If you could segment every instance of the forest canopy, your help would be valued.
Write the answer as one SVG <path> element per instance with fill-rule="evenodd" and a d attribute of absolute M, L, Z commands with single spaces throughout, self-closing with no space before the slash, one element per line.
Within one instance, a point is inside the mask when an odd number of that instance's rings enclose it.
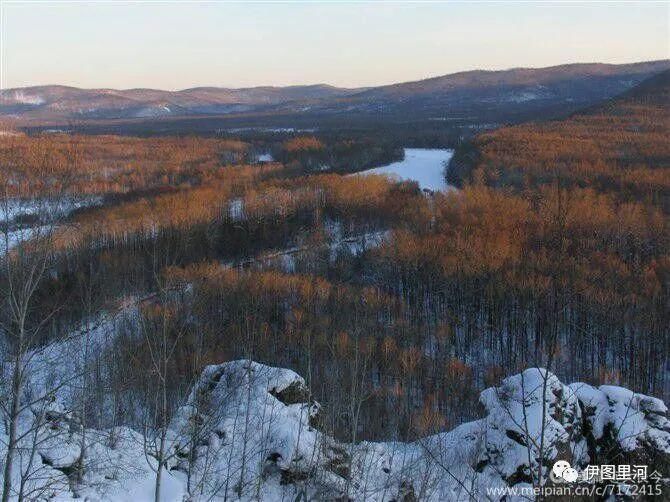
<path fill-rule="evenodd" d="M 250 358 L 303 373 L 319 401 L 328 409 L 325 427 L 346 440 L 395 437 L 406 439 L 425 433 L 428 418 L 442 417 L 437 427 L 457 424 L 477 414 L 477 390 L 528 366 L 547 366 L 567 380 L 616 383 L 666 397 L 669 338 L 670 233 L 668 219 L 668 80 L 667 75 L 607 104 L 559 121 L 527 124 L 484 133 L 460 148 L 446 175 L 463 186 L 459 191 L 426 194 L 413 182 L 400 182 L 380 176 L 345 176 L 337 173 L 355 171 L 384 158 L 395 159 L 398 145 L 375 138 L 296 134 L 273 142 L 262 139 L 277 161 L 258 163 L 253 156 L 262 146 L 251 139 L 179 137 L 131 138 L 111 136 L 23 135 L 0 138 L 6 200 L 33 204 L 79 194 L 97 199 L 51 221 L 54 229 L 7 251 L 4 260 L 22 260 L 25 252 L 45 246 L 49 273 L 37 281 L 26 321 L 40 332 L 28 349 L 67 336 L 88 320 L 134 306 L 140 321 L 120 330 L 98 385 L 115 393 L 118 422 L 139 425 L 135 402 L 153 403 L 144 374 L 158 335 L 176 346 L 161 375 L 176 403 L 205 365 L 234 358 Z M 12 209 L 4 227 L 7 237 L 40 219 Z M 111 425 L 98 416 L 96 426 Z"/>

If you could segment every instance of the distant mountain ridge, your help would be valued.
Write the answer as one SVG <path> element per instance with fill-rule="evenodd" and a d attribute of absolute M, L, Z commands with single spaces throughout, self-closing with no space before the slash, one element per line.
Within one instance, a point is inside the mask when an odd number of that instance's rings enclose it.
<path fill-rule="evenodd" d="M 251 108 L 279 104 L 291 101 L 345 96 L 360 90 L 342 89 L 325 85 L 317 85 L 278 87 L 259 87 L 235 89 L 210 87 L 199 87 L 177 91 L 168 91 L 152 89 L 82 89 L 74 87 L 54 85 L 9 89 L 0 92 L 0 114 L 10 114 L 40 118 L 135 118 L 150 116 L 227 113 L 245 111 Z"/>
<path fill-rule="evenodd" d="M 575 102 L 590 103 L 611 97 L 632 88 L 647 78 L 670 68 L 670 60 L 655 61 L 621 65 L 599 64 L 571 64 L 537 69 L 521 68 L 499 71 L 470 71 L 417 81 L 373 88 L 353 96 L 352 101 L 386 102 L 395 104 L 398 109 L 437 109 L 444 107 L 455 109 L 471 106 L 473 102 L 492 105 L 519 104 L 531 102 Z"/>
<path fill-rule="evenodd" d="M 309 117 L 346 115 L 379 116 L 397 114 L 441 120 L 448 114 L 465 113 L 480 115 L 499 113 L 503 118 L 528 111 L 559 108 L 565 106 L 576 108 L 590 105 L 624 92 L 650 77 L 670 68 L 670 60 L 617 65 L 607 64 L 571 64 L 542 68 L 518 68 L 496 71 L 474 70 L 409 82 L 366 88 L 339 88 L 323 84 L 280 87 L 266 86 L 236 89 L 213 87 L 198 87 L 176 91 L 149 89 L 85 89 L 55 85 L 0 90 L 0 117 L 36 124 L 76 121 L 125 120 L 149 120 L 206 116 L 211 117 L 272 115 Z"/>
<path fill-rule="evenodd" d="M 666 70 L 645 80 L 638 85 L 614 97 L 582 109 L 559 120 L 536 121 L 510 127 L 502 127 L 476 137 L 458 147 L 449 166 L 447 178 L 450 183 L 458 186 L 478 180 L 496 187 L 522 191 L 552 183 L 558 178 L 563 186 L 576 186 L 597 189 L 603 193 L 621 195 L 625 193 L 629 200 L 644 200 L 657 205 L 670 214 L 670 185 L 665 180 L 670 179 L 670 148 L 667 140 L 670 130 L 670 70 Z M 556 177 L 556 167 L 560 166 L 560 178 Z"/>

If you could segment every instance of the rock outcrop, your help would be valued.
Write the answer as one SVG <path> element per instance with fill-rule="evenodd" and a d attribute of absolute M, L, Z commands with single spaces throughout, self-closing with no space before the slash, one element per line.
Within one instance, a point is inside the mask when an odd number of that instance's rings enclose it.
<path fill-rule="evenodd" d="M 288 369 L 274 368 L 250 361 L 235 361 L 206 368 L 171 422 L 166 435 L 166 456 L 162 468 L 164 500 L 201 500 L 232 498 L 246 500 L 377 500 L 382 501 L 449 500 L 509 500 L 541 484 L 552 486 L 562 481 L 551 474 L 553 465 L 561 459 L 580 472 L 590 465 L 643 465 L 667 478 L 670 458 L 670 425 L 663 401 L 614 386 L 593 387 L 582 383 L 566 385 L 551 373 L 539 368 L 528 369 L 482 392 L 479 398 L 486 412 L 483 418 L 412 443 L 366 442 L 354 445 L 340 443 L 317 426 L 320 408 L 301 377 Z M 122 427 L 104 431 L 84 430 L 67 410 L 55 409 L 32 412 L 32 420 L 40 419 L 35 460 L 40 475 L 29 487 L 41 496 L 66 500 L 76 496 L 96 500 L 152 500 L 157 461 L 144 453 L 155 447 L 155 437 Z M 82 454 L 82 434 L 88 438 L 86 450 Z M 668 480 L 655 480 L 664 488 Z M 29 416 L 23 428 L 28 431 Z"/>

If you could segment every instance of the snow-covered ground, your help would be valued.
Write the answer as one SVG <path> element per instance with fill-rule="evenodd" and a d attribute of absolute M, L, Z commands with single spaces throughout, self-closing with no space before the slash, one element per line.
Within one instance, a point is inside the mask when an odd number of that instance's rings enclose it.
<path fill-rule="evenodd" d="M 60 220 L 68 217 L 73 211 L 82 208 L 95 206 L 101 204 L 103 198 L 96 196 L 82 196 L 80 197 L 64 197 L 56 199 L 28 199 L 16 198 L 3 201 L 0 205 L 0 255 L 4 255 L 9 250 L 34 238 L 45 237 L 54 232 Z"/>
<path fill-rule="evenodd" d="M 0 232 L 0 256 L 4 256 L 9 251 L 21 244 L 23 244 L 34 238 L 45 237 L 51 235 L 54 229 L 48 226 L 38 226 L 19 228 L 5 232 Z"/>
<path fill-rule="evenodd" d="M 260 269 L 275 269 L 287 273 L 297 273 L 302 258 L 308 253 L 328 251 L 322 258 L 332 264 L 340 257 L 353 256 L 359 256 L 368 251 L 379 247 L 391 239 L 391 232 L 385 229 L 373 230 L 355 233 L 345 233 L 339 221 L 327 220 L 325 226 L 325 241 L 319 245 L 298 242 L 289 247 L 270 250 L 253 257 L 242 260 L 234 260 L 223 263 L 225 266 L 239 268 L 256 267 Z M 229 213 L 234 222 L 244 220 L 243 201 L 239 198 L 230 202 Z"/>
<path fill-rule="evenodd" d="M 98 196 L 68 196 L 52 199 L 35 199 L 13 198 L 0 203 L 0 222 L 13 223 L 17 218 L 29 216 L 43 221 L 48 220 L 52 220 L 66 217 L 74 211 L 81 208 L 95 206 L 101 204 L 102 198 Z"/>
<path fill-rule="evenodd" d="M 390 232 L 386 230 L 378 230 L 354 235 L 339 239 L 329 236 L 329 240 L 321 246 L 301 245 L 268 252 L 243 262 L 234 262 L 227 265 L 244 266 L 255 266 L 261 269 L 276 269 L 286 273 L 297 273 L 302 257 L 308 252 L 328 251 L 327 261 L 332 264 L 341 256 L 358 256 L 369 250 L 377 248 L 390 239 Z"/>
<path fill-rule="evenodd" d="M 33 105 L 39 105 L 45 103 L 45 99 L 39 95 L 27 93 L 20 89 L 17 89 L 12 91 L 4 91 L 0 92 L 0 100 L 5 103 L 10 104 L 16 103 L 20 104 Z"/>
<path fill-rule="evenodd" d="M 264 153 L 261 153 L 256 156 L 256 162 L 273 162 L 274 160 L 272 155 L 268 152 Z"/>
<path fill-rule="evenodd" d="M 277 501 L 290 500 L 416 501 L 531 500 L 535 497 L 512 497 L 504 490 L 530 488 L 549 476 L 553 464 L 562 459 L 583 473 L 585 466 L 611 463 L 649 465 L 649 472 L 666 464 L 670 456 L 670 424 L 663 401 L 619 387 L 561 383 L 556 376 L 540 368 L 530 368 L 481 393 L 480 401 L 485 411 L 483 418 L 413 442 L 383 442 L 341 443 L 320 428 L 321 407 L 314 401 L 304 379 L 289 369 L 275 368 L 243 359 L 206 367 L 169 424 L 162 473 L 162 501 L 209 500 Z M 29 430 L 37 420 L 42 424 L 37 430 L 35 474 L 27 486 L 43 499 L 71 500 L 77 497 L 87 500 L 153 500 L 156 464 L 155 435 L 151 430 L 135 431 L 127 427 L 84 431 L 65 401 L 57 399 L 51 406 L 25 414 L 20 430 Z M 25 436 L 21 459 L 28 462 L 33 437 Z M 81 483 L 72 474 L 81 458 L 84 470 Z M 0 422 L 0 455 L 4 455 L 4 429 Z M 82 441 L 90 442 L 82 459 Z"/>
<path fill-rule="evenodd" d="M 242 221 L 245 219 L 244 208 L 244 200 L 239 197 L 235 198 L 229 202 L 228 209 L 229 215 L 232 221 Z"/>
<path fill-rule="evenodd" d="M 377 174 L 388 175 L 401 180 L 410 180 L 417 181 L 421 189 L 425 189 L 433 191 L 442 191 L 454 188 L 447 184 L 444 175 L 446 166 L 453 156 L 453 150 L 447 149 L 426 149 L 404 148 L 405 156 L 403 160 L 389 164 L 385 166 L 370 169 L 356 174 L 358 175 Z"/>

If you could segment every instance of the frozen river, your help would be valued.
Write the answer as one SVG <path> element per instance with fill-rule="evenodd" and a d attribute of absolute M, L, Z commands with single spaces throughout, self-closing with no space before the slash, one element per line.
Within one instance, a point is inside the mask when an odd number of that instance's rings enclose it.
<path fill-rule="evenodd" d="M 385 174 L 401 180 L 410 180 L 417 181 L 421 189 L 426 189 L 434 191 L 443 191 L 454 187 L 448 185 L 444 177 L 445 166 L 451 159 L 453 155 L 453 150 L 447 149 L 425 149 L 405 148 L 405 158 L 401 161 L 395 162 L 387 165 L 367 170 L 356 174 Z"/>

